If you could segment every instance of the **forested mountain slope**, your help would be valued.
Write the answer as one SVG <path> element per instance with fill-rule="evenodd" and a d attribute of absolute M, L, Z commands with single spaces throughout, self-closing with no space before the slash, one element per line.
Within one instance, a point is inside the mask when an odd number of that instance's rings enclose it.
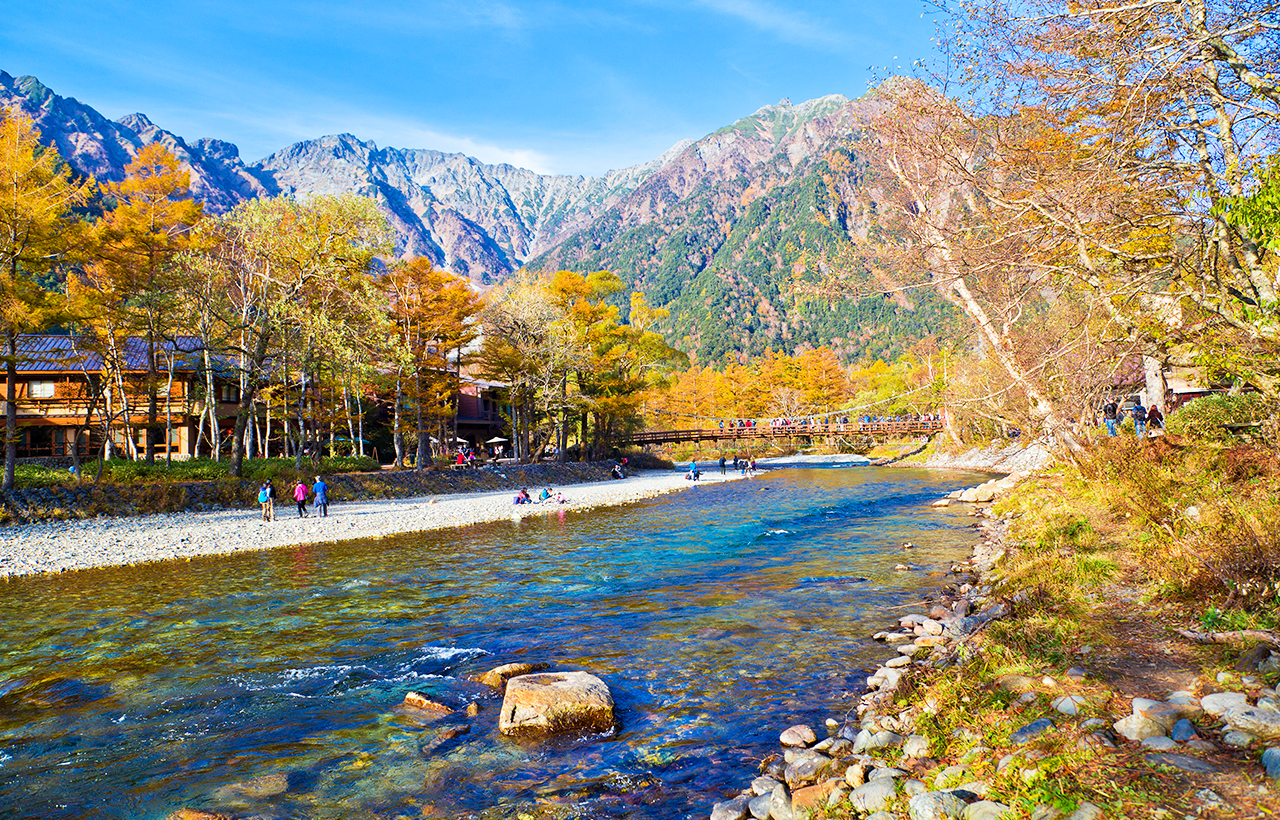
<path fill-rule="evenodd" d="M 193 195 L 215 214 L 258 196 L 351 192 L 375 198 L 391 221 L 401 254 L 429 256 L 436 264 L 483 284 L 496 283 L 526 264 L 532 270 L 612 270 L 672 315 L 663 331 L 679 347 L 705 361 L 827 344 L 849 359 L 896 356 L 921 337 L 945 327 L 949 308 L 930 295 L 856 300 L 814 296 L 810 287 L 822 278 L 824 261 L 870 227 L 876 193 L 862 177 L 856 151 L 863 120 L 873 103 L 833 95 L 795 105 L 783 100 L 697 141 L 682 142 L 653 161 L 596 177 L 539 174 L 508 165 L 488 165 L 468 156 L 421 149 L 383 148 L 345 133 L 300 142 L 254 163 L 244 163 L 233 144 L 206 137 L 190 143 L 137 113 L 113 122 L 78 100 L 58 96 L 32 76 L 15 78 L 0 70 L 0 107 L 25 112 L 78 172 L 104 180 L 121 180 L 124 167 L 144 144 L 164 143 L 191 172 Z"/>

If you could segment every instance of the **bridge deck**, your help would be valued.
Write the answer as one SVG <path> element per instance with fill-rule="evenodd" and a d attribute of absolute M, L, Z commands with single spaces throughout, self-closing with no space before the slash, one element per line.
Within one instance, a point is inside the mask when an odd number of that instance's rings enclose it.
<path fill-rule="evenodd" d="M 901 435 L 926 435 L 943 430 L 943 421 L 863 422 L 800 425 L 760 425 L 752 427 L 731 426 L 722 428 L 671 430 L 647 430 L 631 434 L 623 439 L 623 443 L 640 444 L 657 444 L 696 441 L 727 441 L 845 436 L 864 438 L 884 438 Z"/>

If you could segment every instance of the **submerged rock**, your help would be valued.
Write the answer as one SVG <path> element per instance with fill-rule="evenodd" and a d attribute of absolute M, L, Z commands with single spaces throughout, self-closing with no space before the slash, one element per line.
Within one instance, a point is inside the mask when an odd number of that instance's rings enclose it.
<path fill-rule="evenodd" d="M 404 698 L 403 705 L 409 707 L 423 711 L 446 715 L 453 713 L 453 709 L 420 693 L 411 691 Z"/>
<path fill-rule="evenodd" d="M 602 680 L 584 671 L 523 675 L 508 679 L 499 722 L 499 730 L 504 734 L 539 734 L 579 730 L 608 731 L 615 726 L 614 702 L 610 691 Z"/>

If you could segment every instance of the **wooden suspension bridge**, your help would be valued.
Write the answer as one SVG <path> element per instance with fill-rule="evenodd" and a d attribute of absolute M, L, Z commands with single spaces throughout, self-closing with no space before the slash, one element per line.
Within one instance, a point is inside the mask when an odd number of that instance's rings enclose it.
<path fill-rule="evenodd" d="M 626 436 L 619 442 L 638 445 L 712 441 L 749 442 L 765 440 L 789 440 L 823 438 L 842 438 L 858 445 L 894 437 L 933 435 L 944 429 L 942 420 L 904 420 L 861 422 L 817 422 L 806 424 L 735 424 L 712 428 L 637 431 Z"/>

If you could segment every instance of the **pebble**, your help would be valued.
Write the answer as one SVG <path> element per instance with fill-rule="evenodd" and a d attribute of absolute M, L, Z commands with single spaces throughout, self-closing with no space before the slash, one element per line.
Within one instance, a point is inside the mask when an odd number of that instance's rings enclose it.
<path fill-rule="evenodd" d="M 1009 807 L 1001 803 L 983 800 L 969 805 L 965 810 L 962 816 L 962 820 L 999 820 L 1007 815 L 1010 811 Z"/>
<path fill-rule="evenodd" d="M 1113 727 L 1118 734 L 1131 741 L 1139 742 L 1147 738 L 1164 734 L 1164 727 L 1159 724 L 1140 715 L 1131 715 L 1114 723 Z"/>
<path fill-rule="evenodd" d="M 1175 742 L 1184 743 L 1197 737 L 1197 731 L 1194 725 L 1191 721 L 1184 718 L 1177 721 L 1172 728 L 1171 733 L 1171 737 Z"/>
<path fill-rule="evenodd" d="M 849 797 L 849 803 L 856 810 L 863 813 L 871 813 L 883 809 L 896 794 L 896 779 L 886 777 L 872 780 L 854 789 Z"/>
<path fill-rule="evenodd" d="M 1010 738 L 1010 742 L 1014 744 L 1024 744 L 1034 739 L 1040 735 L 1055 728 L 1053 720 L 1046 718 L 1041 718 L 1030 723 L 1013 733 Z"/>
<path fill-rule="evenodd" d="M 1247 705 L 1248 701 L 1245 694 L 1237 692 L 1222 692 L 1204 696 L 1200 700 L 1200 707 L 1206 713 L 1215 717 L 1220 716 L 1233 706 Z"/>
<path fill-rule="evenodd" d="M 1178 744 L 1170 737 L 1162 735 L 1145 738 L 1141 742 L 1142 747 L 1158 751 L 1166 751 L 1172 749 L 1178 748 Z"/>
<path fill-rule="evenodd" d="M 967 806 L 966 801 L 950 792 L 928 792 L 912 797 L 908 802 L 908 810 L 911 820 L 956 820 L 962 816 Z"/>
<path fill-rule="evenodd" d="M 1266 771 L 1268 777 L 1275 781 L 1280 781 L 1280 747 L 1271 747 L 1264 751 L 1261 761 Z"/>
<path fill-rule="evenodd" d="M 813 729 L 806 725 L 795 725 L 783 731 L 780 736 L 780 741 L 783 746 L 794 747 L 806 747 L 816 742 L 817 738 Z"/>
<path fill-rule="evenodd" d="M 1057 711 L 1065 715 L 1074 716 L 1079 713 L 1079 707 L 1086 704 L 1086 699 L 1078 695 L 1070 695 L 1057 698 L 1050 705 Z"/>
<path fill-rule="evenodd" d="M 1224 733 L 1222 740 L 1225 745 L 1236 748 L 1247 748 L 1257 740 L 1257 736 L 1243 731 L 1234 730 Z"/>

